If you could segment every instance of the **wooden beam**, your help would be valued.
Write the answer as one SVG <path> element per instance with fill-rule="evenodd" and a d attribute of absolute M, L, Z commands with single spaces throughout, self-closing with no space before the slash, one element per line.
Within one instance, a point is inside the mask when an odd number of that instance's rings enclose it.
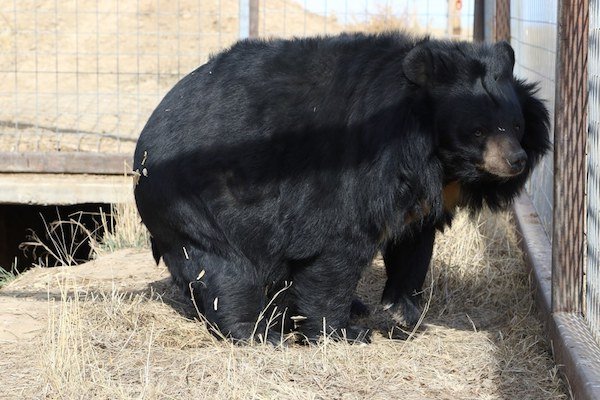
<path fill-rule="evenodd" d="M 475 0 L 474 9 L 474 14 L 473 37 L 473 41 L 478 42 L 483 42 L 485 39 L 484 29 L 485 9 L 485 0 Z"/>
<path fill-rule="evenodd" d="M 494 40 L 497 41 L 505 40 L 506 41 L 510 41 L 510 18 L 511 14 L 510 9 L 510 0 L 496 0 L 495 14 L 494 35 Z"/>
<path fill-rule="evenodd" d="M 132 155 L 113 153 L 93 153 L 71 152 L 28 152 L 24 153 L 6 152 L 0 152 L 0 172 L 9 173 L 53 173 L 119 175 L 130 174 L 132 169 Z"/>
<path fill-rule="evenodd" d="M 259 35 L 259 0 L 249 0 L 249 38 L 257 38 Z"/>
<path fill-rule="evenodd" d="M 588 0 L 577 0 L 571 1 L 561 0 L 558 7 L 558 26 L 554 134 L 554 193 L 552 247 L 552 312 L 582 313 L 583 303 L 583 292 L 586 204 L 585 191 L 586 185 L 587 106 L 588 94 L 587 65 L 588 43 L 588 21 L 589 11 Z"/>

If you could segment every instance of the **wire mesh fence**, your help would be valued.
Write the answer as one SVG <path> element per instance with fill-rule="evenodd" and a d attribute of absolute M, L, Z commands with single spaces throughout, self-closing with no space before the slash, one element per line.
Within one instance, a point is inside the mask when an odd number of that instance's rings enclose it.
<path fill-rule="evenodd" d="M 386 0 L 362 0 L 358 1 L 340 0 L 300 0 L 296 1 L 282 0 L 259 0 L 260 13 L 259 36 L 287 37 L 320 34 L 332 34 L 349 31 L 378 32 L 391 29 L 401 29 L 416 33 L 427 34 L 437 37 L 449 37 L 463 39 L 471 39 L 473 30 L 473 16 L 474 0 L 404 0 L 400 1 Z"/>
<path fill-rule="evenodd" d="M 589 82 L 588 119 L 588 181 L 587 204 L 587 271 L 585 279 L 586 287 L 586 318 L 596 339 L 600 342 L 600 0 L 590 0 L 589 27 L 588 78 Z"/>
<path fill-rule="evenodd" d="M 547 108 L 553 113 L 554 108 L 556 56 L 557 20 L 557 0 L 512 0 L 510 4 L 511 20 L 511 43 L 515 50 L 516 57 L 515 74 L 519 77 L 539 82 L 539 94 L 541 98 L 545 99 Z M 537 211 L 541 222 L 549 238 L 552 236 L 553 206 L 553 159 L 551 154 L 542 159 L 541 164 L 534 170 L 527 187 L 528 192 Z M 549 120 L 554 121 L 553 114 Z"/>
<path fill-rule="evenodd" d="M 161 1 L 75 0 L 15 0 L 2 2 L 0 14 L 4 27 L 0 40 L 0 79 L 3 83 L 0 90 L 1 150 L 18 151 L 79 150 L 84 151 L 127 152 L 131 150 L 137 133 L 160 96 L 185 73 L 207 58 L 209 54 L 236 40 L 238 35 L 238 1 L 231 0 L 205 2 L 185 0 Z"/>
<path fill-rule="evenodd" d="M 240 33 L 248 24 L 247 0 L 4 0 L 0 5 L 0 151 L 21 152 L 60 151 L 108 152 L 130 153 L 143 125 L 162 96 L 183 76 L 206 61 L 210 55 L 230 45 L 244 35 Z M 447 37 L 470 38 L 472 34 L 474 0 L 412 0 L 398 1 L 368 0 L 362 1 L 340 0 L 319 1 L 311 0 L 259 0 L 258 5 L 258 35 L 265 37 L 285 37 L 337 33 L 343 31 L 380 31 L 386 29 L 398 29 Z"/>

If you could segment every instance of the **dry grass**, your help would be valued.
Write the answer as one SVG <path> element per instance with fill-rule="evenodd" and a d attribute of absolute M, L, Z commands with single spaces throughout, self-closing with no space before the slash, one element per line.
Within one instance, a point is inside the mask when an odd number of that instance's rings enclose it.
<path fill-rule="evenodd" d="M 36 261 L 36 265 L 45 266 L 71 266 L 80 264 L 92 258 L 96 245 L 97 229 L 90 230 L 82 221 L 83 213 L 79 212 L 63 217 L 57 207 L 56 211 L 57 217 L 54 221 L 48 222 L 41 213 L 40 217 L 44 226 L 44 231 L 40 233 L 33 230 L 30 230 L 27 240 L 19 245 L 19 249 L 27 252 L 31 252 L 32 256 Z M 85 254 L 81 254 L 80 248 L 84 248 L 86 244 L 90 244 L 90 250 Z"/>
<path fill-rule="evenodd" d="M 108 214 L 101 207 L 97 213 L 92 213 L 96 226 L 84 225 L 83 220 L 84 212 L 75 213 L 65 216 L 56 210 L 56 219 L 49 222 L 40 214 L 44 227 L 43 232 L 38 232 L 31 230 L 26 241 L 20 244 L 19 248 L 31 254 L 36 261 L 34 265 L 45 266 L 71 266 L 80 264 L 90 259 L 122 249 L 147 247 L 149 242 L 149 233 L 142 223 L 134 202 L 126 202 L 112 205 Z M 83 255 L 80 249 L 89 248 L 89 253 Z M 0 275 L 0 286 L 3 279 L 4 275 Z M 5 270 L 0 270 L 0 274 L 3 274 Z"/>
<path fill-rule="evenodd" d="M 101 213 L 101 221 L 103 234 L 101 238 L 97 238 L 93 246 L 97 255 L 100 255 L 113 252 L 120 249 L 129 248 L 140 248 L 147 247 L 149 242 L 149 235 L 147 230 L 141 222 L 135 203 L 130 202 L 111 205 L 111 216 Z"/>
<path fill-rule="evenodd" d="M 390 321 L 377 307 L 384 276 L 381 260 L 376 260 L 361 282 L 359 293 L 373 309 L 373 315 L 362 322 L 378 330 L 371 345 L 362 346 L 326 341 L 318 346 L 291 346 L 280 350 L 261 345 L 241 347 L 213 339 L 203 323 L 193 320 L 194 311 L 166 280 L 150 282 L 147 290 L 82 289 L 79 283 L 62 281 L 62 295 L 56 296 L 56 305 L 49 307 L 47 334 L 26 344 L 7 344 L 0 366 L 12 373 L 0 375 L 0 387 L 10 387 L 9 396 L 57 398 L 142 398 L 146 399 L 185 398 L 214 398 L 377 399 L 401 397 L 411 399 L 566 399 L 567 392 L 557 375 L 541 325 L 535 317 L 528 280 L 509 215 L 479 217 L 472 223 L 461 213 L 452 228 L 438 238 L 426 299 L 431 293 L 431 300 L 421 328 L 407 340 L 391 340 L 386 337 Z M 119 263 L 126 265 L 132 258 L 118 260 L 117 254 L 104 264 L 101 258 L 95 262 L 95 269 L 119 268 Z M 23 368 L 40 371 L 24 380 L 11 378 L 27 375 Z M 145 282 L 135 282 L 138 288 Z"/>

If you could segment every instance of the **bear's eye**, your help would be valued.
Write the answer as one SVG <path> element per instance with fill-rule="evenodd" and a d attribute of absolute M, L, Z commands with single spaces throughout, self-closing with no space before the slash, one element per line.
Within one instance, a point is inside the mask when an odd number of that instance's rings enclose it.
<path fill-rule="evenodd" d="M 476 137 L 480 137 L 484 134 L 483 133 L 482 129 L 475 129 L 474 132 L 473 132 Z"/>
<path fill-rule="evenodd" d="M 521 126 L 517 123 L 514 124 L 514 128 L 517 132 L 518 131 L 521 129 Z"/>

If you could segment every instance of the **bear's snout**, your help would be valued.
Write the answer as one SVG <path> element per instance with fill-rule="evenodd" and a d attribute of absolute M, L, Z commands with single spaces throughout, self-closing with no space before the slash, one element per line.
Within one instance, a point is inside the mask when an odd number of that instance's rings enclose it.
<path fill-rule="evenodd" d="M 523 172 L 527 161 L 527 155 L 523 149 L 521 149 L 509 155 L 506 160 L 511 170 L 516 174 Z"/>
<path fill-rule="evenodd" d="M 510 135 L 496 135 L 489 138 L 486 143 L 483 155 L 483 160 L 482 169 L 487 172 L 493 175 L 504 178 L 511 177 L 521 174 L 525 169 L 527 161 L 527 155 L 516 138 Z"/>

